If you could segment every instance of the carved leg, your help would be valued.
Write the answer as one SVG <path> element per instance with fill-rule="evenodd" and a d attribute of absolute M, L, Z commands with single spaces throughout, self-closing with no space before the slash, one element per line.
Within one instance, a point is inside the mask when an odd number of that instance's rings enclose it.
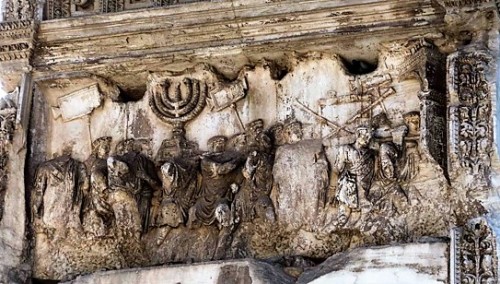
<path fill-rule="evenodd" d="M 218 238 L 217 247 L 214 254 L 213 260 L 217 260 L 225 258 L 226 251 L 229 249 L 232 241 L 232 237 L 233 229 L 232 227 L 224 227 L 220 230 Z"/>

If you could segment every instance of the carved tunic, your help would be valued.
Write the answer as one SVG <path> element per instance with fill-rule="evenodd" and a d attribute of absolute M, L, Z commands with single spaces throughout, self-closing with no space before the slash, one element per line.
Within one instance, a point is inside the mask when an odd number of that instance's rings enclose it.
<path fill-rule="evenodd" d="M 188 216 L 189 208 L 193 205 L 193 201 L 198 193 L 198 182 L 197 184 L 198 176 L 197 169 L 191 164 L 175 159 L 166 162 L 162 167 L 161 179 L 170 179 L 170 182 L 164 182 L 164 184 L 159 211 L 155 221 L 155 225 L 160 226 L 167 225 L 172 227 L 176 227 L 180 224 L 185 223 Z"/>
<path fill-rule="evenodd" d="M 107 178 L 108 174 L 106 160 L 102 159 L 95 159 L 91 166 L 90 174 L 91 196 L 91 203 L 92 207 L 101 218 L 106 222 L 110 219 L 113 214 L 113 210 L 108 202 L 109 195 L 108 180 Z"/>
<path fill-rule="evenodd" d="M 150 220 L 150 213 L 152 194 L 154 187 L 158 186 L 159 182 L 153 162 L 140 153 L 131 152 L 117 158 L 124 161 L 129 165 L 133 179 L 131 182 L 134 188 L 132 191 L 136 200 L 138 209 L 140 216 L 143 232 L 146 232 L 149 226 Z"/>
<path fill-rule="evenodd" d="M 86 178 L 86 172 L 83 164 L 75 160 L 68 156 L 62 156 L 46 162 L 39 167 L 36 174 L 34 206 L 35 216 L 41 217 L 43 222 L 46 227 L 57 229 L 80 225 L 79 218 L 81 207 L 83 191 L 87 185 Z"/>
<path fill-rule="evenodd" d="M 404 153 L 402 162 L 401 166 L 400 179 L 402 181 L 408 182 L 416 177 L 419 171 L 418 165 L 420 160 L 420 155 L 417 140 L 419 138 L 411 137 L 405 141 L 405 144 L 403 149 Z"/>
<path fill-rule="evenodd" d="M 215 210 L 217 206 L 223 203 L 229 203 L 232 199 L 230 187 L 232 183 L 235 183 L 238 177 L 238 168 L 241 163 L 241 157 L 233 152 L 225 152 L 223 153 L 214 153 L 203 157 L 201 161 L 201 169 L 204 182 L 200 198 L 196 202 L 193 209 L 195 219 L 200 221 L 206 225 L 211 225 L 215 219 Z"/>
<path fill-rule="evenodd" d="M 268 154 L 262 153 L 256 153 L 256 155 L 250 155 L 247 159 L 243 172 L 244 180 L 241 188 L 235 198 L 235 205 L 237 214 L 241 217 L 241 221 L 251 221 L 255 215 L 254 208 L 258 199 L 268 197 L 272 187 L 272 182 L 273 178 L 272 173 L 272 162 Z"/>
<path fill-rule="evenodd" d="M 361 190 L 366 197 L 369 192 L 374 174 L 375 156 L 372 149 L 363 147 L 357 148 L 352 144 L 340 146 L 334 166 L 340 173 L 336 197 L 339 201 L 347 205 L 351 208 L 359 208 L 359 191 Z"/>

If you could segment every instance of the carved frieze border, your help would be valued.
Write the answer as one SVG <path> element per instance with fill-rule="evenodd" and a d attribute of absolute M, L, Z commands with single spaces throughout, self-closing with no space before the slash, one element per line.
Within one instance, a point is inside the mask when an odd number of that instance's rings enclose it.
<path fill-rule="evenodd" d="M 464 174 L 475 183 L 467 185 L 471 187 L 470 191 L 476 191 L 486 188 L 488 182 L 487 178 L 490 170 L 491 163 L 492 139 L 493 133 L 491 117 L 492 107 L 491 103 L 492 87 L 490 79 L 492 56 L 487 52 L 479 49 L 471 51 L 467 50 L 458 52 L 448 58 L 449 74 L 448 90 L 450 104 L 449 108 L 450 138 L 450 148 L 449 165 L 454 170 L 461 170 L 456 174 Z"/>

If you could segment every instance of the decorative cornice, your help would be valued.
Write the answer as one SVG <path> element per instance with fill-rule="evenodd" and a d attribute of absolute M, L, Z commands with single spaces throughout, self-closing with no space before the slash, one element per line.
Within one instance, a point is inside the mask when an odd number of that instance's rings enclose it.
<path fill-rule="evenodd" d="M 40 72 L 70 72 L 78 70 L 95 70 L 113 63 L 157 63 L 161 60 L 171 61 L 184 56 L 211 56 L 216 47 L 219 53 L 241 53 L 247 50 L 253 53 L 275 51 L 298 51 L 323 47 L 327 50 L 339 42 L 352 43 L 353 39 L 363 40 L 363 38 L 381 36 L 388 33 L 409 36 L 433 32 L 443 25 L 444 9 L 431 1 L 411 0 L 407 1 L 389 0 L 382 1 L 378 0 L 335 1 L 318 0 L 302 1 L 290 0 L 277 2 L 248 0 L 228 2 L 203 2 L 188 4 L 167 8 L 152 9 L 76 18 L 54 20 L 42 22 L 38 36 L 39 44 L 34 62 L 35 69 Z"/>
<path fill-rule="evenodd" d="M 311 0 L 307 1 L 289 0 L 282 1 L 240 0 L 241 1 L 201 2 L 181 5 L 165 8 L 147 9 L 47 21 L 41 23 L 38 35 L 38 46 L 34 59 L 35 76 L 42 77 L 58 73 L 85 72 L 100 73 L 109 66 L 124 65 L 130 70 L 143 71 L 146 66 L 171 64 L 181 60 L 204 59 L 226 54 L 241 55 L 273 52 L 334 51 L 332 47 L 341 45 L 343 49 L 354 42 L 369 39 L 376 41 L 388 35 L 393 39 L 439 34 L 447 24 L 445 20 L 447 9 L 442 2 L 434 0 L 365 0 L 341 1 Z M 492 11 L 496 9 L 493 1 L 445 1 L 450 4 L 476 3 L 474 7 L 483 11 Z"/>
<path fill-rule="evenodd" d="M 33 52 L 36 29 L 36 25 L 34 21 L 30 20 L 19 20 L 21 21 L 0 22 L 0 72 L 3 73 L 17 72 L 19 71 L 23 72 L 31 70 L 30 64 L 30 60 Z"/>

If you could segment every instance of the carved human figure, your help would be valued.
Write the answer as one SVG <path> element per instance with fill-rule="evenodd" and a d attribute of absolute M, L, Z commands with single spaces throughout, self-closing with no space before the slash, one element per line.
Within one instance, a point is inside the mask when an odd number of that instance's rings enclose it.
<path fill-rule="evenodd" d="M 367 201 L 367 197 L 369 192 L 374 174 L 374 168 L 375 156 L 373 150 L 369 148 L 372 137 L 372 131 L 370 127 L 361 126 L 356 129 L 356 141 L 351 144 L 343 145 L 339 148 L 337 156 L 332 168 L 339 173 L 339 177 L 336 194 L 336 199 L 350 209 L 358 209 L 360 206 L 360 199 Z"/>
<path fill-rule="evenodd" d="M 142 231 L 142 222 L 138 204 L 136 198 L 139 193 L 137 182 L 137 180 L 128 164 L 113 157 L 109 157 L 107 160 L 108 175 L 109 187 L 111 192 L 109 199 L 116 223 L 116 232 L 118 239 L 123 240 L 130 238 L 139 239 Z"/>
<path fill-rule="evenodd" d="M 186 222 L 189 208 L 193 205 L 192 201 L 197 191 L 197 172 L 191 167 L 179 163 L 167 162 L 161 166 L 160 173 L 160 177 L 162 181 L 162 202 L 160 206 L 160 210 L 155 223 L 160 226 L 167 225 L 171 227 L 175 227 Z"/>
<path fill-rule="evenodd" d="M 225 211 L 221 209 L 225 205 L 230 206 L 232 200 L 233 190 L 237 189 L 238 180 L 241 179 L 239 169 L 243 161 L 240 155 L 236 152 L 226 151 L 226 146 L 227 138 L 223 136 L 216 136 L 209 139 L 208 144 L 209 152 L 201 158 L 201 170 L 203 181 L 200 197 L 196 201 L 195 205 L 190 208 L 188 226 L 191 227 L 198 221 L 205 225 L 210 225 L 214 223 L 217 217 L 223 218 L 227 218 Z M 223 216 L 215 214 L 218 207 L 220 212 L 224 213 Z M 219 224 L 224 220 L 220 219 Z"/>
<path fill-rule="evenodd" d="M 81 214 L 83 197 L 89 186 L 86 170 L 83 164 L 71 158 L 69 153 L 66 149 L 61 156 L 45 162 L 38 167 L 35 177 L 33 201 L 32 209 L 35 226 L 35 230 L 48 229 L 48 231 L 60 236 L 64 236 L 68 229 L 71 228 L 77 231 L 81 229 L 81 222 L 80 218 Z"/>
<path fill-rule="evenodd" d="M 127 139 L 119 141 L 116 146 L 115 149 L 115 155 L 120 156 L 124 155 L 131 152 L 140 153 L 144 156 L 150 158 L 152 157 L 152 152 L 150 144 L 151 141 L 147 139 L 138 139 L 130 138 L 132 139 Z"/>
<path fill-rule="evenodd" d="M 11 141 L 15 126 L 15 119 L 16 109 L 14 108 L 9 108 L 7 109 L 0 109 L 0 141 L 2 141 L 2 143 L 9 142 Z"/>
<path fill-rule="evenodd" d="M 273 125 L 268 129 L 268 135 L 271 139 L 272 144 L 275 146 L 281 146 L 285 144 L 286 143 L 285 138 L 284 131 L 284 127 L 283 123 L 277 123 Z"/>
<path fill-rule="evenodd" d="M 264 123 L 262 119 L 257 119 L 247 124 L 246 141 L 247 141 L 246 152 L 249 153 L 253 151 L 264 152 L 269 152 L 272 146 L 271 144 L 271 140 L 264 131 Z"/>
<path fill-rule="evenodd" d="M 236 151 L 248 154 L 254 151 L 263 152 L 268 152 L 271 150 L 272 146 L 270 137 L 264 132 L 264 123 L 262 119 L 257 119 L 252 121 L 246 125 L 246 132 L 237 135 L 231 138 L 231 145 Z"/>
<path fill-rule="evenodd" d="M 90 184 L 90 202 L 91 212 L 90 210 L 91 219 L 95 217 L 98 224 L 94 224 L 93 233 L 100 236 L 105 235 L 107 230 L 113 221 L 113 211 L 108 200 L 110 192 L 108 184 L 108 172 L 107 159 L 109 155 L 112 140 L 111 137 L 102 137 L 95 140 L 92 144 L 92 155 L 89 162 Z M 94 213 L 97 216 L 93 216 Z"/>
<path fill-rule="evenodd" d="M 235 196 L 234 207 L 236 217 L 238 221 L 247 222 L 253 220 L 256 216 L 255 207 L 259 199 L 269 199 L 268 203 L 272 205 L 270 201 L 269 194 L 272 188 L 272 157 L 269 153 L 271 148 L 271 140 L 267 134 L 263 130 L 263 121 L 259 119 L 252 122 L 248 125 L 249 132 L 247 135 L 248 150 L 253 150 L 247 155 L 245 164 L 242 170 L 244 179 L 241 188 Z M 292 130 L 290 129 L 282 128 L 284 132 Z"/>
<path fill-rule="evenodd" d="M 187 140 L 185 136 L 185 129 L 181 126 L 175 126 L 172 131 L 172 138 L 164 140 L 161 145 L 157 153 L 155 161 L 163 163 L 169 159 L 181 157 L 190 157 L 196 154 L 198 149 L 198 145 L 194 142 Z"/>
<path fill-rule="evenodd" d="M 256 203 L 259 198 L 269 198 L 269 194 L 272 188 L 272 162 L 270 159 L 270 155 L 261 152 L 253 151 L 247 158 L 242 171 L 244 179 L 241 188 L 235 196 L 234 204 L 235 213 L 239 221 L 245 222 L 250 221 L 255 217 L 255 207 Z"/>
<path fill-rule="evenodd" d="M 412 111 L 403 115 L 404 122 L 407 129 L 406 134 L 404 139 L 404 143 L 402 151 L 402 160 L 400 164 L 399 180 L 405 182 L 409 181 L 415 178 L 419 171 L 420 151 L 419 152 L 418 142 L 420 138 L 420 113 L 416 111 Z"/>
<path fill-rule="evenodd" d="M 182 224 L 186 223 L 188 216 L 189 208 L 194 205 L 194 202 L 197 195 L 199 186 L 198 181 L 198 175 L 197 168 L 191 164 L 183 162 L 179 160 L 171 160 L 164 163 L 160 169 L 160 178 L 162 182 L 162 187 L 161 196 L 159 196 L 160 203 L 158 204 L 158 208 L 154 208 L 154 220 L 153 225 L 162 228 L 159 232 L 157 239 L 157 244 L 160 245 L 164 240 L 171 228 L 175 228 Z"/>
<path fill-rule="evenodd" d="M 108 182 L 113 194 L 118 190 L 124 191 L 122 193 L 132 194 L 135 200 L 135 205 L 139 213 L 139 217 L 141 221 L 141 232 L 144 233 L 148 230 L 150 222 L 150 213 L 152 197 L 154 191 L 161 190 L 159 181 L 154 163 L 141 153 L 133 151 L 120 156 L 115 156 L 108 158 L 107 162 L 108 168 Z M 118 171 L 109 172 L 116 164 Z M 124 179 L 120 181 L 120 176 Z M 117 217 L 115 211 L 115 218 Z"/>
<path fill-rule="evenodd" d="M 286 144 L 294 144 L 302 140 L 303 136 L 303 131 L 301 122 L 295 119 L 288 119 L 285 121 L 284 128 L 284 132 Z"/>
<path fill-rule="evenodd" d="M 416 111 L 403 114 L 404 125 L 394 128 L 389 127 L 385 132 L 388 135 L 378 136 L 380 145 L 377 160 L 377 185 L 381 187 L 381 191 L 375 193 L 370 197 L 371 201 L 377 203 L 377 201 L 389 199 L 391 203 L 398 212 L 403 212 L 406 203 L 409 202 L 409 197 L 404 185 L 415 178 L 419 170 L 420 152 L 419 154 L 418 143 L 420 136 L 420 114 Z M 385 198 L 381 199 L 385 194 L 389 195 Z M 379 135 L 382 132 L 378 131 Z"/>

